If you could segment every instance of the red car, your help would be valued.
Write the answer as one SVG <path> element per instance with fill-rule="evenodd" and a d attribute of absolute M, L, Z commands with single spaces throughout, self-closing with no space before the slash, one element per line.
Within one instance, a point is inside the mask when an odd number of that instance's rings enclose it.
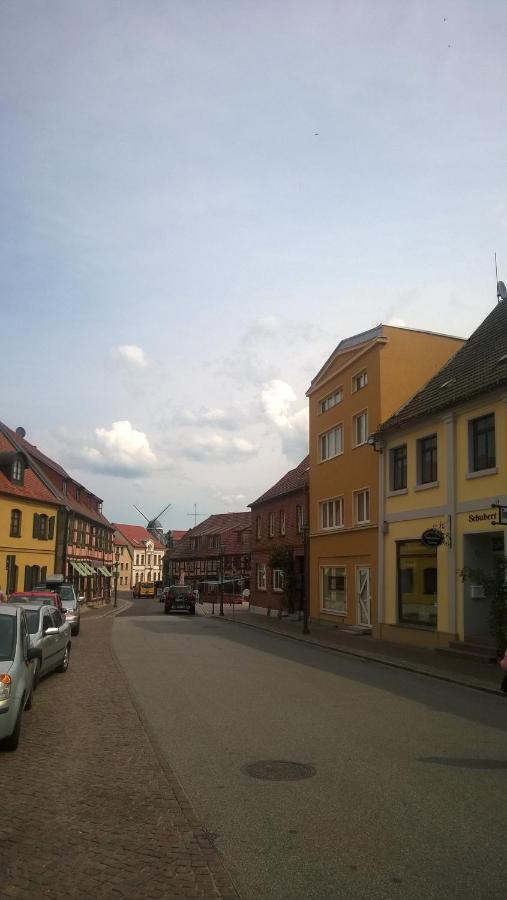
<path fill-rule="evenodd" d="M 63 616 L 65 616 L 65 610 L 62 604 L 59 594 L 55 592 L 43 591 L 27 591 L 25 592 L 15 592 L 8 595 L 7 602 L 10 603 L 22 604 L 27 603 L 27 604 L 40 603 L 44 605 L 52 605 L 59 609 Z"/>

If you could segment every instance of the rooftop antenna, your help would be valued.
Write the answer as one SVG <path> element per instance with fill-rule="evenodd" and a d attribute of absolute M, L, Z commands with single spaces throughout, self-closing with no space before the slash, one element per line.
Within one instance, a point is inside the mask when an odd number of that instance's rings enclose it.
<path fill-rule="evenodd" d="M 507 300 L 507 290 L 506 286 L 504 282 L 498 280 L 497 263 L 497 256 L 495 251 L 495 269 L 497 289 L 497 296 L 498 302 L 502 301 Z"/>
<path fill-rule="evenodd" d="M 208 515 L 207 513 L 202 513 L 198 512 L 196 503 L 194 503 L 194 512 L 192 513 L 187 513 L 188 516 L 193 516 L 194 518 L 194 527 L 196 527 L 197 521 L 197 516 L 202 517 Z"/>

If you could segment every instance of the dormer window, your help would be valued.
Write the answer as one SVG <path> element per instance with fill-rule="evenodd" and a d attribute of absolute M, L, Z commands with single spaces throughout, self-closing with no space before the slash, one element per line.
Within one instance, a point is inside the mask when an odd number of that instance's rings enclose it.
<path fill-rule="evenodd" d="M 12 462 L 11 473 L 11 480 L 16 483 L 21 484 L 23 483 L 24 468 L 22 460 L 20 457 L 16 457 Z"/>

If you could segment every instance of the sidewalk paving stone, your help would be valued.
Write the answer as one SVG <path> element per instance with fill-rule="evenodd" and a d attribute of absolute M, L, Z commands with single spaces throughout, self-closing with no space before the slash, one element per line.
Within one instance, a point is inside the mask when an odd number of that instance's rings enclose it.
<path fill-rule="evenodd" d="M 112 616 L 101 616 L 86 612 L 79 637 L 74 639 L 68 673 L 50 675 L 39 683 L 32 710 L 24 715 L 20 746 L 15 753 L 0 752 L 1 825 L 0 830 L 0 898 L 105 898 L 160 899 L 232 900 L 238 896 L 217 850 L 206 836 L 172 770 L 151 739 L 111 648 Z"/>

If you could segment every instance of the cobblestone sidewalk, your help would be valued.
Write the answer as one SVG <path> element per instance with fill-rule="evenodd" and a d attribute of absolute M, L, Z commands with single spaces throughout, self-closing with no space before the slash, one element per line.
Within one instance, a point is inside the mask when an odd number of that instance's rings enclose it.
<path fill-rule="evenodd" d="M 130 898 L 136 900 L 155 898 L 214 900 L 231 900 L 238 896 L 217 852 L 195 818 L 193 811 L 173 773 L 152 745 L 134 705 L 125 679 L 110 649 L 111 617 L 97 618 L 83 617 L 80 636 L 74 639 L 69 669 L 65 675 L 53 674 L 42 680 L 36 693 L 32 710 L 24 715 L 20 746 L 16 753 L 0 752 L 0 898 Z"/>

